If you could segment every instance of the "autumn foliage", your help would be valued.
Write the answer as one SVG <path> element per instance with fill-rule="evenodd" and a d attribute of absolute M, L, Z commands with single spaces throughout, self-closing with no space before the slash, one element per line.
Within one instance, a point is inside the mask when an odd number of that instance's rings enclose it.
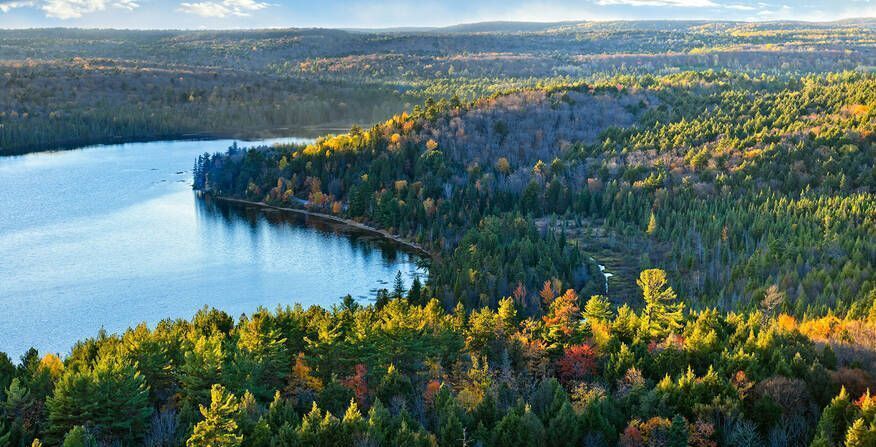
<path fill-rule="evenodd" d="M 563 356 L 556 361 L 557 373 L 560 380 L 565 383 L 582 380 L 595 374 L 597 369 L 596 360 L 597 356 L 596 352 L 590 345 L 584 344 L 569 347 L 564 350 Z"/>

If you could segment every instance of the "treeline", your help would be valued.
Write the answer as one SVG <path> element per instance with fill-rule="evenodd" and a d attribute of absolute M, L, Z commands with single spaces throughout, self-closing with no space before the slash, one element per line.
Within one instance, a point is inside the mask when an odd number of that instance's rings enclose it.
<path fill-rule="evenodd" d="M 870 446 L 876 438 L 876 403 L 867 390 L 874 385 L 872 348 L 876 333 L 876 306 L 865 320 L 841 320 L 832 316 L 803 322 L 777 312 L 774 300 L 765 300 L 755 312 L 726 314 L 713 310 L 687 312 L 661 270 L 643 270 L 637 282 L 644 296 L 640 311 L 611 305 L 603 296 L 581 299 L 573 289 L 556 288 L 556 282 L 546 281 L 541 290 L 542 317 L 522 317 L 524 302 L 515 297 L 501 299 L 496 309 L 466 310 L 461 304 L 449 313 L 435 300 L 423 300 L 422 290 L 396 290 L 391 299 L 363 307 L 349 297 L 330 309 L 286 307 L 241 316 L 237 321 L 221 311 L 206 308 L 189 320 L 162 321 L 153 330 L 141 325 L 115 336 L 104 334 L 77 343 L 64 359 L 30 350 L 17 365 L 0 354 L 0 444 L 11 446 L 62 445 L 66 447 L 116 445 L 175 446 L 509 446 L 579 445 L 602 446 Z M 843 354 L 849 349 L 868 351 L 870 356 Z"/>
<path fill-rule="evenodd" d="M 407 106 L 406 98 L 397 91 L 375 85 L 313 80 L 291 79 L 224 69 L 193 70 L 182 67 L 169 69 L 134 63 L 120 63 L 110 60 L 78 60 L 70 62 L 0 64 L 0 125 L 0 154 L 75 147 L 91 144 L 162 138 L 242 136 L 247 137 L 284 135 L 311 126 L 349 125 L 356 122 L 373 122 Z"/>
<path fill-rule="evenodd" d="M 202 156 L 196 168 L 196 187 L 218 194 L 277 204 L 308 207 L 367 222 L 417 242 L 440 255 L 429 284 L 448 309 L 461 299 L 468 307 L 487 303 L 479 296 L 499 297 L 524 288 L 531 297 L 539 286 L 537 278 L 552 277 L 587 293 L 604 292 L 587 267 L 570 265 L 569 246 L 581 247 L 595 242 L 581 227 L 594 228 L 638 249 L 643 258 L 623 262 L 666 269 L 693 306 L 732 309 L 755 306 L 770 285 L 781 288 L 783 309 L 796 315 L 836 313 L 860 316 L 870 305 L 876 256 L 874 115 L 876 80 L 872 75 L 849 73 L 788 79 L 721 72 L 700 72 L 657 77 L 620 77 L 598 84 L 555 85 L 466 102 L 457 99 L 429 101 L 368 130 L 354 128 L 349 134 L 326 137 L 309 146 L 278 146 Z M 517 214 L 527 221 L 562 221 L 512 236 L 495 234 L 495 227 L 512 228 Z M 527 258 L 530 242 L 543 254 Z M 510 248 L 511 257 L 495 251 L 494 246 Z M 634 296 L 620 296 L 615 301 L 633 300 Z"/>
<path fill-rule="evenodd" d="M 143 31 L 48 29 L 38 30 L 0 30 L 0 154 L 81 146 L 87 144 L 192 136 L 273 136 L 297 133 L 304 126 L 371 125 L 430 97 L 468 100 L 514 89 L 580 82 L 602 82 L 620 75 L 670 74 L 688 70 L 725 69 L 748 73 L 782 76 L 849 70 L 870 71 L 876 64 L 872 43 L 876 28 L 871 21 L 824 24 L 754 24 L 689 22 L 644 22 L 476 25 L 420 32 L 354 32 L 314 29 L 227 31 Z"/>

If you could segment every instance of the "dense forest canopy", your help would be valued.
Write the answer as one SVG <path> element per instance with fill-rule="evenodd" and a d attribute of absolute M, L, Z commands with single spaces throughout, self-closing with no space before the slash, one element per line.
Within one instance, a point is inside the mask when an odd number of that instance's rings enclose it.
<path fill-rule="evenodd" d="M 372 128 L 324 138 L 309 146 L 280 146 L 242 150 L 202 157 L 196 169 L 196 187 L 221 195 L 280 205 L 299 204 L 369 223 L 415 241 L 441 254 L 428 284 L 448 309 L 460 300 L 467 306 L 492 305 L 521 288 L 528 291 L 527 311 L 538 312 L 536 294 L 542 282 L 556 278 L 564 284 L 593 293 L 607 293 L 590 261 L 588 248 L 614 238 L 639 253 L 622 261 L 634 272 L 656 266 L 666 269 L 688 301 L 701 308 L 715 306 L 725 310 L 755 307 L 768 287 L 777 285 L 786 296 L 783 309 L 795 315 L 835 313 L 859 316 L 869 310 L 876 254 L 873 135 L 876 76 L 848 73 L 788 79 L 721 72 L 689 72 L 659 77 L 620 77 L 608 82 L 529 90 L 472 101 L 431 101 Z M 619 302 L 637 298 L 610 293 Z"/>
<path fill-rule="evenodd" d="M 202 32 L 57 30 L 1 31 L 0 151 L 15 152 L 86 142 L 196 133 L 244 132 L 331 122 L 361 123 L 345 133 L 323 136 L 311 144 L 245 148 L 235 144 L 226 153 L 202 154 L 194 164 L 194 187 L 201 194 L 306 210 L 372 227 L 432 253 L 429 277 L 406 288 L 400 276 L 370 304 L 347 297 L 331 307 L 288 305 L 236 317 L 206 306 L 190 320 L 170 320 L 79 341 L 65 356 L 31 350 L 16 362 L 0 352 L 0 446 L 176 446 L 199 447 L 371 446 L 872 447 L 876 441 L 876 282 L 876 83 L 872 20 L 818 24 L 785 23 L 637 22 L 534 24 L 495 23 L 416 31 L 267 30 Z"/>
<path fill-rule="evenodd" d="M 599 295 L 584 300 L 572 289 L 554 291 L 549 282 L 541 295 L 546 308 L 542 316 L 523 317 L 517 297 L 502 298 L 495 310 L 486 307 L 468 311 L 460 304 L 448 313 L 437 300 L 424 301 L 419 286 L 397 290 L 384 301 L 363 307 L 350 298 L 331 308 L 280 307 L 273 311 L 262 309 L 236 320 L 219 310 L 203 309 L 191 320 L 165 320 L 151 330 L 143 324 L 118 335 L 103 334 L 78 343 L 64 360 L 30 350 L 17 366 L 0 353 L 0 397 L 3 401 L 0 442 L 13 446 L 61 445 L 66 446 L 133 445 L 160 446 L 564 446 L 871 446 L 876 438 L 875 402 L 868 390 L 874 386 L 876 310 L 863 320 L 843 320 L 833 316 L 802 321 L 776 310 L 777 298 L 766 299 L 762 309 L 751 313 L 687 312 L 661 270 L 645 270 L 637 281 L 643 295 L 641 310 L 615 306 Z"/>
<path fill-rule="evenodd" d="M 730 69 L 750 73 L 780 75 L 849 70 L 870 70 L 876 66 L 876 22 L 865 20 L 828 23 L 648 22 L 578 22 L 546 24 L 489 23 L 419 31 L 354 31 L 315 29 L 228 31 L 142 31 L 59 29 L 0 30 L 0 154 L 80 146 L 86 144 L 179 137 L 279 135 L 311 126 L 371 125 L 430 97 L 437 99 L 455 96 L 469 100 L 485 95 L 553 83 L 602 80 L 621 74 L 667 74 L 685 70 Z"/>

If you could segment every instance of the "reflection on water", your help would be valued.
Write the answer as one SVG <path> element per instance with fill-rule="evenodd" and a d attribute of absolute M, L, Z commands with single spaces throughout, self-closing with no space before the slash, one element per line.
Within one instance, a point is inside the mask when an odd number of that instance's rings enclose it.
<path fill-rule="evenodd" d="M 220 229 L 232 227 L 242 219 L 249 227 L 253 239 L 257 239 L 267 226 L 271 232 L 276 232 L 283 228 L 288 228 L 294 231 L 303 227 L 320 232 L 320 237 L 343 241 L 343 245 L 348 245 L 352 257 L 365 259 L 368 263 L 378 262 L 388 265 L 416 262 L 407 251 L 392 242 L 371 233 L 337 223 L 296 213 L 284 212 L 274 209 L 251 206 L 243 206 L 213 199 L 208 195 L 197 194 L 196 211 L 198 219 L 211 226 L 221 219 Z M 408 279 L 424 274 L 425 270 L 405 272 Z M 420 260 L 424 270 L 426 260 Z M 381 278 L 380 283 L 389 283 Z"/>
<path fill-rule="evenodd" d="M 269 308 L 293 303 L 331 305 L 348 293 L 363 300 L 372 297 L 378 288 L 388 288 L 398 270 L 407 280 L 426 271 L 417 266 L 417 258 L 372 235 L 351 232 L 342 226 L 297 215 L 235 206 L 199 197 L 190 188 L 192 162 L 198 153 L 223 151 L 231 141 L 142 143 L 108 146 L 72 151 L 0 158 L 0 254 L 0 307 L 5 311 L 0 320 L 0 349 L 17 358 L 29 345 L 48 352 L 66 353 L 76 339 L 95 335 L 102 326 L 113 333 L 143 321 L 152 324 L 164 318 L 190 318 L 198 308 L 208 304 L 235 315 L 263 306 Z"/>

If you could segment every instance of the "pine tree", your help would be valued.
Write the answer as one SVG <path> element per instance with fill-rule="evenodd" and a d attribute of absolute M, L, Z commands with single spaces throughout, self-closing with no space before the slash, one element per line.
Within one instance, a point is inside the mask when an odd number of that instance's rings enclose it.
<path fill-rule="evenodd" d="M 350 400 L 350 403 L 341 422 L 345 440 L 345 444 L 354 445 L 356 441 L 362 438 L 367 428 L 366 422 L 359 409 L 355 398 Z"/>
<path fill-rule="evenodd" d="M 571 404 L 567 401 L 563 405 L 558 413 L 549 422 L 547 431 L 548 435 L 546 440 L 549 447 L 560 447 L 570 445 L 578 445 L 581 437 L 580 426 L 577 416 Z"/>
<path fill-rule="evenodd" d="M 216 447 L 239 447 L 243 440 L 236 420 L 239 410 L 239 403 L 234 395 L 227 392 L 223 386 L 216 384 L 211 387 L 211 403 L 209 408 L 202 405 L 199 409 L 204 419 L 196 425 L 192 434 L 185 444 L 189 447 L 201 447 L 205 446 Z"/>
<path fill-rule="evenodd" d="M 844 386 L 840 392 L 823 411 L 820 419 L 816 427 L 816 433 L 812 443 L 813 446 L 831 446 L 840 444 L 845 436 L 847 429 L 851 423 L 855 413 L 855 409 L 846 391 Z"/>
<path fill-rule="evenodd" d="M 93 372 L 93 382 L 90 401 L 96 407 L 92 413 L 92 422 L 99 428 L 100 437 L 119 441 L 123 444 L 132 444 L 141 440 L 148 426 L 153 410 L 149 400 L 149 390 L 144 377 L 131 365 L 120 362 L 107 356 L 100 359 Z"/>
<path fill-rule="evenodd" d="M 408 292 L 407 296 L 408 300 L 411 304 L 418 305 L 425 305 L 427 298 L 423 296 L 422 284 L 418 275 L 413 278 L 410 290 Z"/>
<path fill-rule="evenodd" d="M 500 300 L 497 312 L 497 316 L 502 325 L 503 329 L 509 334 L 513 332 L 517 326 L 518 323 L 517 318 L 517 311 L 513 298 L 507 297 Z"/>
<path fill-rule="evenodd" d="M 683 303 L 675 303 L 676 294 L 672 288 L 667 285 L 666 274 L 662 269 L 649 269 L 642 272 L 637 282 L 643 293 L 645 308 L 641 316 L 642 328 L 649 337 L 662 337 L 679 329 L 683 318 Z"/>
<path fill-rule="evenodd" d="M 527 406 L 525 409 L 520 421 L 520 430 L 519 437 L 521 446 L 536 447 L 540 447 L 544 445 L 546 435 L 544 427 L 540 420 Z"/>
<path fill-rule="evenodd" d="M 646 229 L 646 233 L 649 235 L 653 236 L 654 234 L 657 230 L 657 223 L 655 215 L 652 210 L 650 214 L 649 221 Z"/>
<path fill-rule="evenodd" d="M 863 418 L 857 418 L 852 424 L 846 434 L 844 447 L 864 447 L 876 445 L 876 428 L 872 425 L 868 429 Z"/>
<path fill-rule="evenodd" d="M 223 338 L 221 334 L 215 333 L 209 336 L 192 336 L 192 350 L 184 352 L 184 359 L 180 368 L 180 377 L 181 393 L 183 397 L 183 404 L 190 406 L 193 412 L 197 408 L 210 402 L 210 392 L 212 384 L 219 383 L 225 363 L 225 353 L 223 347 Z"/>
<path fill-rule="evenodd" d="M 389 412 L 380 400 L 376 400 L 369 411 L 365 438 L 367 445 L 386 445 L 389 437 L 389 428 L 391 421 L 391 416 Z"/>
<path fill-rule="evenodd" d="M 586 318 L 588 322 L 596 321 L 597 322 L 605 322 L 611 320 L 613 314 L 611 305 L 605 297 L 601 295 L 593 295 L 586 303 L 582 315 Z"/>
<path fill-rule="evenodd" d="M 686 420 L 680 415 L 676 415 L 672 420 L 669 432 L 669 442 L 668 447 L 688 447 L 689 433 Z"/>
<path fill-rule="evenodd" d="M 92 411 L 96 405 L 88 405 L 91 401 L 92 381 L 89 373 L 84 371 L 72 371 L 63 375 L 56 385 L 53 395 L 46 400 L 49 422 L 48 437 L 51 444 L 57 445 L 64 439 L 66 434 L 76 426 L 90 422 L 92 418 Z"/>
<path fill-rule="evenodd" d="M 521 426 L 521 418 L 517 411 L 509 411 L 498 423 L 493 430 L 492 443 L 493 447 L 516 447 L 522 445 L 520 436 Z"/>
<path fill-rule="evenodd" d="M 439 416 L 439 424 L 437 432 L 438 445 L 442 447 L 455 447 L 461 445 L 464 435 L 464 427 L 455 411 L 451 408 L 444 408 Z"/>
<path fill-rule="evenodd" d="M 393 298 L 397 298 L 396 299 L 404 297 L 406 291 L 404 287 L 403 277 L 401 271 L 397 271 L 394 281 L 393 290 Z"/>
<path fill-rule="evenodd" d="M 98 444 L 93 435 L 86 430 L 83 426 L 79 425 L 74 427 L 65 434 L 62 447 L 97 447 Z"/>

